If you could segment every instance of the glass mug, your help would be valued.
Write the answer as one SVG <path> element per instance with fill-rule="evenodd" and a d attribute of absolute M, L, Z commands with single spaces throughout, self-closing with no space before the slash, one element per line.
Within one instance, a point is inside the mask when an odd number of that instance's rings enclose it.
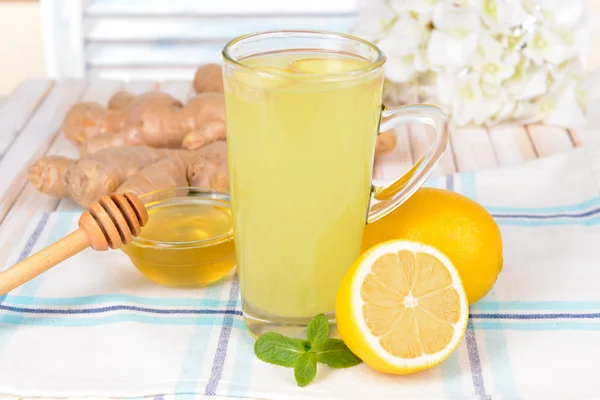
<path fill-rule="evenodd" d="M 389 109 L 382 106 L 383 71 L 385 56 L 375 45 L 351 35 L 317 31 L 272 31 L 241 36 L 228 43 L 223 50 L 223 69 L 225 93 L 229 172 L 237 265 L 246 326 L 254 336 L 269 331 L 299 335 L 314 315 L 324 313 L 333 325 L 336 290 L 342 278 L 360 253 L 364 225 L 385 216 L 412 195 L 426 180 L 444 152 L 448 138 L 447 118 L 438 108 L 428 105 L 411 105 Z M 431 148 L 411 170 L 387 186 L 373 186 L 371 180 L 377 134 L 405 123 L 425 124 L 435 128 L 436 138 Z M 371 206 L 371 194 L 378 202 Z"/>

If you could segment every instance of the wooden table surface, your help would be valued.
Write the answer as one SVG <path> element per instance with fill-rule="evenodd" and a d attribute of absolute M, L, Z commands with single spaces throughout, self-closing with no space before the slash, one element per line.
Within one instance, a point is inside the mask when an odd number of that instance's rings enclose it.
<path fill-rule="evenodd" d="M 39 193 L 27 182 L 26 171 L 31 162 L 45 155 L 56 154 L 78 158 L 78 149 L 66 140 L 61 131 L 61 124 L 66 111 L 77 101 L 94 101 L 105 104 L 115 91 L 123 88 L 136 93 L 158 88 L 169 93 L 183 101 L 192 95 L 191 82 L 169 82 L 161 83 L 146 81 L 125 82 L 72 80 L 56 82 L 49 80 L 26 80 L 5 101 L 0 110 L 0 198 L 0 264 L 4 266 L 32 215 L 41 212 L 74 210 L 79 208 L 73 201 L 53 198 Z M 512 125 L 501 125 L 488 130 L 484 128 L 457 129 L 452 131 L 450 146 L 434 174 L 443 175 L 518 163 L 563 152 L 581 145 L 581 138 L 574 132 L 560 128 L 537 125 L 524 126 Z M 375 164 L 374 177 L 378 179 L 393 177 L 407 170 L 423 153 L 429 145 L 431 132 L 425 131 L 423 127 L 410 126 L 397 130 L 397 145 L 393 152 L 381 157 Z"/>
<path fill-rule="evenodd" d="M 138 93 L 153 89 L 163 90 L 184 101 L 193 94 L 190 81 L 169 82 L 133 81 L 129 82 L 72 80 L 58 81 L 36 79 L 23 82 L 5 101 L 0 111 L 0 211 L 0 265 L 4 265 L 32 214 L 41 212 L 73 210 L 79 208 L 72 201 L 53 198 L 39 193 L 27 183 L 26 171 L 31 162 L 45 155 L 56 154 L 78 158 L 78 149 L 66 140 L 61 131 L 61 124 L 66 111 L 77 101 L 94 101 L 105 104 L 116 90 L 123 89 Z M 581 145 L 581 140 L 575 132 L 556 127 L 537 125 L 522 126 L 516 125 L 500 125 L 490 129 L 480 128 L 455 129 L 451 131 L 450 146 L 434 174 L 442 175 L 520 163 L 528 160 L 560 153 Z M 397 129 L 397 145 L 392 152 L 379 158 L 374 167 L 374 179 L 387 179 L 406 171 L 428 148 L 433 133 L 420 126 L 410 126 Z"/>

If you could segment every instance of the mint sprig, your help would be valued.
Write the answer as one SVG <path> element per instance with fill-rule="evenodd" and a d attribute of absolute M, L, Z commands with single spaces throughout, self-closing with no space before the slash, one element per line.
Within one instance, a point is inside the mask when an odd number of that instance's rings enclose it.
<path fill-rule="evenodd" d="M 307 327 L 306 334 L 306 339 L 310 342 L 313 349 L 318 349 L 322 348 L 325 344 L 328 338 L 329 334 L 329 325 L 327 317 L 323 314 L 319 314 L 311 319 Z"/>
<path fill-rule="evenodd" d="M 317 361 L 325 364 L 332 368 L 346 368 L 354 366 L 362 362 L 355 354 L 351 352 L 342 340 L 333 338 L 328 338 L 324 346 L 317 354 Z"/>
<path fill-rule="evenodd" d="M 298 386 L 303 387 L 309 384 L 313 380 L 316 375 L 317 369 L 317 355 L 313 352 L 307 352 L 302 355 L 298 360 L 294 367 L 294 375 Z"/>
<path fill-rule="evenodd" d="M 268 332 L 261 335 L 255 343 L 254 350 L 257 357 L 265 362 L 284 367 L 294 368 L 294 375 L 298 386 L 303 387 L 309 384 L 316 377 L 317 367 L 317 362 L 325 364 L 332 368 L 347 368 L 357 365 L 362 362 L 345 344 L 341 339 L 329 338 L 329 324 L 326 316 L 320 313 L 312 319 L 307 327 L 306 340 L 288 337 L 276 332 Z"/>
<path fill-rule="evenodd" d="M 306 353 L 306 346 L 310 347 L 310 343 L 302 339 L 290 338 L 279 333 L 273 332 L 268 332 L 260 336 L 254 346 L 256 355 L 262 360 L 273 364 L 285 367 L 294 367 L 302 355 Z"/>

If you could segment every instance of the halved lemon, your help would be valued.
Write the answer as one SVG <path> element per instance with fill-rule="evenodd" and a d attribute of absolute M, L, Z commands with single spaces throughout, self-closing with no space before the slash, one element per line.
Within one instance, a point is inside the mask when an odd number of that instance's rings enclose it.
<path fill-rule="evenodd" d="M 300 73 L 309 74 L 343 73 L 358 70 L 364 67 L 366 63 L 366 61 L 355 60 L 346 58 L 342 59 L 328 58 L 305 58 L 296 60 L 289 65 L 289 68 Z"/>
<path fill-rule="evenodd" d="M 397 374 L 413 373 L 437 365 L 445 359 L 457 348 L 465 333 L 468 317 L 468 301 L 458 273 L 449 259 L 435 248 L 414 241 L 394 240 L 374 246 L 361 255 L 343 279 L 338 291 L 336 301 L 336 319 L 339 332 L 346 345 L 368 365 L 378 371 Z"/>

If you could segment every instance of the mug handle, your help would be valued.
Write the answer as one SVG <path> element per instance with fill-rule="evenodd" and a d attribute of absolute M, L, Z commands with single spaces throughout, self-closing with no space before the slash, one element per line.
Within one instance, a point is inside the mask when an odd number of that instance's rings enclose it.
<path fill-rule="evenodd" d="M 387 119 L 380 124 L 379 133 L 387 131 L 397 125 L 415 123 L 428 125 L 434 128 L 436 134 L 435 141 L 427 152 L 411 169 L 396 180 L 384 186 L 372 186 L 372 195 L 379 202 L 371 206 L 367 219 L 367 223 L 372 223 L 390 213 L 410 197 L 415 191 L 421 187 L 438 163 L 447 146 L 449 133 L 447 116 L 438 107 L 424 104 L 415 104 L 391 108 L 384 108 L 381 116 L 382 120 Z"/>

